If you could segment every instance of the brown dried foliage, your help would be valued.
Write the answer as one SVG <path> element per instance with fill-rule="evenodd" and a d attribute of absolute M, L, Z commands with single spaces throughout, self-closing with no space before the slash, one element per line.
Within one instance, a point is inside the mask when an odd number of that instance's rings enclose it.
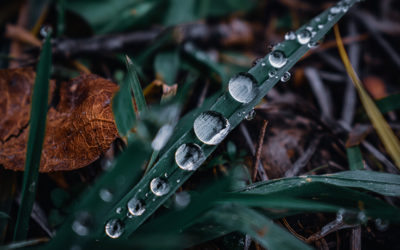
<path fill-rule="evenodd" d="M 40 169 L 40 172 L 47 172 L 78 169 L 87 165 L 99 158 L 100 154 L 108 150 L 111 144 L 118 135 L 111 109 L 110 102 L 113 94 L 118 88 L 115 84 L 99 76 L 82 74 L 78 77 L 61 84 L 60 91 L 60 101 L 56 108 L 49 109 Z M 18 69 L 25 73 L 25 77 L 15 74 L 7 77 L 5 73 L 0 74 L 0 81 L 2 88 L 9 88 L 7 100 L 0 99 L 0 110 L 6 110 L 9 117 L 6 125 L 4 119 L 0 121 L 2 141 L 0 148 L 0 163 L 7 169 L 24 170 L 24 166 L 29 126 L 19 134 L 15 131 L 19 131 L 28 123 L 30 98 L 34 75 L 33 71 L 26 69 Z M 17 83 L 16 89 L 11 88 Z"/>

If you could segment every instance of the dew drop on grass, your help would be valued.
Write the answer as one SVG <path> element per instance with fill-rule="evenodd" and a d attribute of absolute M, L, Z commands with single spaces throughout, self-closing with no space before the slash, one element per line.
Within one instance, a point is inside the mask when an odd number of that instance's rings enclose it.
<path fill-rule="evenodd" d="M 312 34 L 310 30 L 304 29 L 302 31 L 301 30 L 297 36 L 297 39 L 300 44 L 305 44 L 309 42 L 312 37 Z"/>
<path fill-rule="evenodd" d="M 309 26 L 305 28 L 308 29 L 306 30 L 313 31 L 313 28 L 310 26 Z"/>
<path fill-rule="evenodd" d="M 116 210 L 117 215 L 118 214 L 121 214 L 123 210 L 123 208 L 122 207 L 118 207 Z"/>
<path fill-rule="evenodd" d="M 341 209 L 337 214 L 336 220 L 339 222 L 342 221 L 347 225 L 351 226 L 355 226 L 360 224 L 366 221 L 367 219 L 367 218 L 364 212 L 348 211 Z"/>
<path fill-rule="evenodd" d="M 104 188 L 99 191 L 99 195 L 102 200 L 106 202 L 110 202 L 113 198 L 113 194 L 107 189 Z"/>
<path fill-rule="evenodd" d="M 164 176 L 167 177 L 168 177 L 168 173 L 165 173 Z"/>
<path fill-rule="evenodd" d="M 146 205 L 144 201 L 140 199 L 138 199 L 134 197 L 135 198 L 130 199 L 127 205 L 128 209 L 128 210 L 131 215 L 138 216 L 142 215 L 146 210 Z"/>
<path fill-rule="evenodd" d="M 74 232 L 81 236 L 84 236 L 88 234 L 91 226 L 92 224 L 92 218 L 90 214 L 88 212 L 84 211 L 80 211 L 76 213 L 74 222 L 72 224 L 72 228 Z"/>
<path fill-rule="evenodd" d="M 282 51 L 276 50 L 272 52 L 271 52 L 268 57 L 269 61 L 272 66 L 276 68 L 280 68 L 286 64 L 287 60 L 287 58 L 284 52 Z"/>
<path fill-rule="evenodd" d="M 249 121 L 253 119 L 255 117 L 256 113 L 253 108 L 245 117 L 245 119 Z"/>
<path fill-rule="evenodd" d="M 127 216 L 128 218 L 132 218 L 133 217 L 132 214 L 131 215 L 128 211 L 127 213 Z"/>
<path fill-rule="evenodd" d="M 308 45 L 309 48 L 314 48 L 316 45 L 316 43 L 314 42 L 309 42 Z"/>
<path fill-rule="evenodd" d="M 175 205 L 178 209 L 182 209 L 184 208 L 190 203 L 191 197 L 189 193 L 185 191 L 181 191 L 183 192 L 176 193 L 175 198 Z"/>
<path fill-rule="evenodd" d="M 275 70 L 271 70 L 269 73 L 269 77 L 274 77 L 275 76 L 277 72 Z"/>
<path fill-rule="evenodd" d="M 164 178 L 157 177 L 153 179 L 150 184 L 150 188 L 153 193 L 158 196 L 162 196 L 166 194 L 170 191 L 170 185 L 168 181 Z"/>
<path fill-rule="evenodd" d="M 329 14 L 327 19 L 329 20 L 327 21 L 332 21 L 333 20 L 335 16 L 330 14 L 330 16 Z"/>
<path fill-rule="evenodd" d="M 179 180 L 178 178 L 177 183 L 180 183 L 180 179 Z"/>
<path fill-rule="evenodd" d="M 295 40 L 296 38 L 296 34 L 292 31 L 290 31 L 286 33 L 284 38 L 286 39 L 284 40 Z"/>
<path fill-rule="evenodd" d="M 263 61 L 263 63 L 261 63 L 261 66 L 265 66 L 266 65 Z"/>
<path fill-rule="evenodd" d="M 105 227 L 105 231 L 108 236 L 112 238 L 117 238 L 121 236 L 124 231 L 124 225 L 122 221 L 118 219 L 111 219 L 107 224 Z"/>
<path fill-rule="evenodd" d="M 42 27 L 41 25 L 40 31 L 40 35 L 45 38 L 50 31 L 52 31 L 52 27 L 49 25 L 43 25 Z"/>
<path fill-rule="evenodd" d="M 345 13 L 348 11 L 349 7 L 349 5 L 343 5 L 341 8 L 341 10 Z"/>
<path fill-rule="evenodd" d="M 32 182 L 29 187 L 29 192 L 33 193 L 35 191 L 36 183 L 34 182 Z"/>
<path fill-rule="evenodd" d="M 324 25 L 323 24 L 319 24 L 318 27 L 318 29 L 323 29 Z"/>
<path fill-rule="evenodd" d="M 335 14 L 341 13 L 340 12 L 342 8 L 340 7 L 342 6 L 336 6 L 338 5 L 334 6 L 330 9 L 330 13 Z"/>
<path fill-rule="evenodd" d="M 228 86 L 229 92 L 234 99 L 239 102 L 243 103 L 247 103 L 251 101 L 255 98 L 259 91 L 258 87 L 258 83 L 255 77 L 249 73 L 245 72 L 244 72 L 234 75 L 230 80 Z"/>
<path fill-rule="evenodd" d="M 379 218 L 375 220 L 375 225 L 378 230 L 383 232 L 387 230 L 389 227 L 389 222 L 387 220 L 383 220 Z"/>
<path fill-rule="evenodd" d="M 316 22 L 320 22 L 321 20 L 321 18 L 317 17 L 315 19 Z"/>
<path fill-rule="evenodd" d="M 194 131 L 199 140 L 206 144 L 211 145 L 217 145 L 222 142 L 223 139 L 228 135 L 230 127 L 230 123 L 221 113 L 214 111 L 205 111 L 199 115 L 196 119 L 194 123 Z"/>
<path fill-rule="evenodd" d="M 206 158 L 202 149 L 199 145 L 192 143 L 188 143 L 180 146 L 177 150 L 175 154 L 175 160 L 178 166 L 183 169 L 186 170 L 190 171 L 194 171 L 204 162 Z"/>
<path fill-rule="evenodd" d="M 281 81 L 284 82 L 286 82 L 290 80 L 291 76 L 292 75 L 288 72 L 287 72 L 281 77 Z"/>

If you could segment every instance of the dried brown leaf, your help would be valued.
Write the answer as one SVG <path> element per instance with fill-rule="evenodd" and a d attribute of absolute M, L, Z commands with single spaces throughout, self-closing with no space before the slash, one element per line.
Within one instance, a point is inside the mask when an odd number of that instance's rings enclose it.
<path fill-rule="evenodd" d="M 110 101 L 113 94 L 118 88 L 115 84 L 107 80 L 96 75 L 90 75 L 82 74 L 80 76 L 62 84 L 60 88 L 60 101 L 56 109 L 52 108 L 49 111 L 40 169 L 40 172 L 49 172 L 63 170 L 71 170 L 83 167 L 91 163 L 99 158 L 100 154 L 105 152 L 118 135 L 111 110 Z M 11 137 L 0 146 L 0 162 L 6 169 L 20 170 L 24 170 L 25 154 L 29 127 L 16 137 Z M 30 102 L 30 93 L 24 93 L 29 96 Z M 25 111 L 24 115 L 30 117 Z"/>

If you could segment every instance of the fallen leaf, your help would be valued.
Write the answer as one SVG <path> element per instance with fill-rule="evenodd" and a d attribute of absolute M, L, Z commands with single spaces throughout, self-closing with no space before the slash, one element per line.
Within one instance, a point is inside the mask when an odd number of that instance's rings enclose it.
<path fill-rule="evenodd" d="M 384 97 L 387 96 L 387 92 L 385 83 L 384 82 L 381 78 L 374 76 L 368 76 L 363 79 L 363 83 L 366 89 L 371 95 L 374 99 L 379 99 Z"/>
<path fill-rule="evenodd" d="M 349 137 L 347 142 L 346 143 L 346 147 L 351 147 L 359 145 L 359 143 L 363 141 L 367 135 L 371 132 L 373 128 L 371 125 L 361 124 L 356 124 L 349 134 Z"/>
<path fill-rule="evenodd" d="M 111 110 L 110 103 L 113 93 L 119 88 L 115 84 L 105 79 L 93 74 L 89 75 L 83 74 L 67 82 L 62 83 L 60 89 L 60 101 L 56 109 L 52 108 L 49 111 L 40 169 L 40 172 L 48 172 L 64 170 L 71 170 L 81 168 L 91 163 L 99 158 L 100 154 L 106 152 L 112 143 L 118 136 L 116 127 Z M 24 170 L 25 155 L 29 126 L 19 136 L 11 137 L 0 146 L 0 164 L 3 164 L 6 169 L 19 170 Z M 28 95 L 30 100 L 30 92 Z"/>

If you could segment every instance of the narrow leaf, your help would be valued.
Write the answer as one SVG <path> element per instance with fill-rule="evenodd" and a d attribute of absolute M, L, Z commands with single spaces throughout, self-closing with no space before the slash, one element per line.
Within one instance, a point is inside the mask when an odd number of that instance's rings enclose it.
<path fill-rule="evenodd" d="M 134 95 L 135 100 L 139 114 L 140 118 L 147 110 L 147 106 L 140 83 L 139 79 L 135 70 L 134 66 L 132 62 L 128 56 L 126 56 L 126 62 L 128 73 L 128 77 L 130 77 L 131 85 Z"/>
<path fill-rule="evenodd" d="M 162 81 L 169 86 L 170 86 L 174 85 L 176 76 L 179 68 L 179 52 L 178 48 L 175 49 L 161 52 L 157 54 L 154 63 L 154 67 L 156 74 L 156 78 Z"/>
<path fill-rule="evenodd" d="M 359 146 L 351 146 L 353 147 L 348 147 L 346 148 L 349 165 L 351 170 L 365 170 L 365 167 L 361 152 Z"/>
<path fill-rule="evenodd" d="M 346 70 L 354 84 L 359 95 L 362 103 L 372 123 L 386 150 L 393 160 L 397 168 L 400 169 L 400 143 L 396 136 L 391 129 L 376 105 L 363 86 L 361 82 L 353 68 L 350 62 L 344 47 L 339 31 L 338 25 L 335 23 L 334 30 L 338 47 L 340 55 L 345 66 Z"/>
<path fill-rule="evenodd" d="M 14 237 L 14 241 L 22 240 L 26 239 L 30 215 L 33 207 L 39 174 L 39 170 L 42 152 L 43 142 L 45 133 L 47 116 L 51 60 L 52 56 L 51 51 L 51 44 L 50 40 L 52 31 L 49 31 L 45 40 L 38 64 L 31 102 L 30 119 L 30 124 L 24 174 L 20 208 L 18 214 Z"/>
<path fill-rule="evenodd" d="M 399 100 L 400 96 L 400 93 L 395 93 L 397 94 L 390 95 L 380 99 L 376 100 L 375 101 L 376 104 L 381 113 L 385 114 L 391 111 L 394 111 L 400 108 L 400 104 Z"/>

